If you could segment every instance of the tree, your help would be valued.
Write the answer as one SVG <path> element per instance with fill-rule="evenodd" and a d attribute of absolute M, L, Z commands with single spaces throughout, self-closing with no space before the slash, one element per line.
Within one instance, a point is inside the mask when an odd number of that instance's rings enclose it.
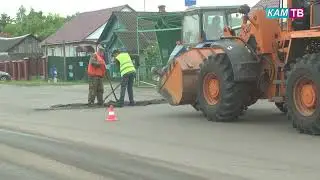
<path fill-rule="evenodd" d="M 9 24 L 13 22 L 12 21 L 11 17 L 4 13 L 3 12 L 0 16 L 0 32 L 2 32 L 5 27 Z"/>
<path fill-rule="evenodd" d="M 161 57 L 159 49 L 159 46 L 157 42 L 153 42 L 143 50 L 143 53 L 145 58 L 144 65 L 146 68 L 146 76 L 147 80 L 152 80 L 152 76 L 151 69 L 153 67 L 162 67 L 161 61 Z"/>
<path fill-rule="evenodd" d="M 62 27 L 64 23 L 77 15 L 78 13 L 75 14 L 70 16 L 64 17 L 62 17 L 57 14 L 52 14 L 44 15 L 42 11 L 36 11 L 32 8 L 31 7 L 28 13 L 25 7 L 24 6 L 20 6 L 17 13 L 16 14 L 15 20 L 9 19 L 5 16 L 2 18 L 2 16 L 1 16 L 0 25 L 0 29 L 3 23 L 2 30 L 5 32 L 10 34 L 14 36 L 19 36 L 27 34 L 32 34 L 42 40 L 49 36 L 55 32 L 61 27 Z M 5 20 L 1 21 L 3 19 L 4 19 Z"/>
<path fill-rule="evenodd" d="M 145 65 L 148 66 L 158 66 L 162 64 L 160 64 L 161 60 L 161 57 L 158 44 L 159 43 L 155 42 L 153 43 L 152 43 L 144 49 L 144 55 L 146 59 L 145 61 Z"/>
<path fill-rule="evenodd" d="M 26 16 L 26 9 L 23 5 L 21 6 L 20 6 L 17 13 L 16 14 L 16 21 L 15 19 L 16 23 L 21 23 L 25 20 Z"/>
<path fill-rule="evenodd" d="M 80 12 L 76 12 L 76 13 L 70 16 L 68 16 L 66 17 L 66 21 L 70 21 L 72 18 L 76 17 L 79 13 Z"/>

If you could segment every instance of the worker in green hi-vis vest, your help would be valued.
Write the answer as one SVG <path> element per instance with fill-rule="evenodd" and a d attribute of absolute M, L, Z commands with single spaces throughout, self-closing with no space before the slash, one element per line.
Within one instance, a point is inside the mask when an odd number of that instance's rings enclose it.
<path fill-rule="evenodd" d="M 129 98 L 130 104 L 128 105 L 134 106 L 135 104 L 133 93 L 133 88 L 134 80 L 136 76 L 136 69 L 128 52 L 121 52 L 118 50 L 114 50 L 112 54 L 112 55 L 115 59 L 118 66 L 120 66 L 121 84 L 121 91 L 119 101 L 118 101 L 116 106 L 118 107 L 122 107 L 124 106 L 124 102 L 125 94 L 126 90 L 127 90 Z"/>

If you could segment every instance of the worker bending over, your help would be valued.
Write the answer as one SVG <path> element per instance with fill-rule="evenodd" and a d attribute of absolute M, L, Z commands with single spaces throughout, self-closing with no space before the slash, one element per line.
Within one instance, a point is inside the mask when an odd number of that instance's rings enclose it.
<path fill-rule="evenodd" d="M 127 89 L 128 94 L 130 103 L 129 105 L 134 106 L 135 102 L 134 101 L 133 92 L 133 88 L 134 80 L 136 76 L 136 70 L 130 56 L 127 52 L 121 52 L 118 50 L 114 50 L 112 54 L 112 55 L 115 59 L 119 67 L 120 65 L 121 85 L 121 89 L 120 98 L 117 104 L 118 107 L 123 107 L 124 105 L 124 101 L 126 89 Z"/>
<path fill-rule="evenodd" d="M 106 69 L 105 65 L 106 66 L 104 58 L 104 48 L 101 46 L 99 46 L 97 52 L 91 55 L 88 66 L 88 78 L 89 86 L 88 103 L 89 105 L 93 105 L 95 101 L 96 96 L 97 97 L 98 105 L 102 105 L 104 104 L 103 95 L 104 91 L 103 80 L 105 76 Z"/>

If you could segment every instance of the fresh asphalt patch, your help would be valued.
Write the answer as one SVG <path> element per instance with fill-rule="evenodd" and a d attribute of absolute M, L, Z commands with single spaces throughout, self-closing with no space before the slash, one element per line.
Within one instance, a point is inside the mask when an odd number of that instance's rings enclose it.
<path fill-rule="evenodd" d="M 102 106 L 96 105 L 90 105 L 83 103 L 64 104 L 61 104 L 53 105 L 47 108 L 37 108 L 33 110 L 37 111 L 50 111 L 61 110 L 65 110 L 84 109 L 92 109 L 105 108 L 115 104 L 117 103 L 113 101 L 109 101 Z M 144 106 L 155 105 L 160 104 L 164 104 L 169 103 L 164 99 L 151 99 L 153 100 L 136 101 L 135 106 L 135 107 Z M 125 102 L 125 104 L 124 108 L 126 107 L 130 107 L 129 104 L 129 102 Z"/>

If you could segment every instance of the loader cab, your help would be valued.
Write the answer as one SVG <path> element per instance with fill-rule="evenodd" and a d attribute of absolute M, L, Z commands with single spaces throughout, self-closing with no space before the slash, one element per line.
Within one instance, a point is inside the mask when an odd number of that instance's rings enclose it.
<path fill-rule="evenodd" d="M 292 22 L 292 30 L 297 31 L 301 30 L 318 29 L 320 28 L 320 10 L 319 12 L 320 6 L 320 0 L 290 0 L 290 4 L 291 4 L 293 8 L 303 8 L 304 10 L 304 18 L 302 18 L 294 19 Z M 288 4 L 288 0 L 281 0 L 282 4 L 284 5 Z"/>
<path fill-rule="evenodd" d="M 184 45 L 196 46 L 198 43 L 205 42 L 211 42 L 219 39 L 223 34 L 224 27 L 228 26 L 235 30 L 239 32 L 242 22 L 241 18 L 242 14 L 238 13 L 239 6 L 219 6 L 217 7 L 197 7 L 186 10 L 183 21 L 182 39 Z"/>

